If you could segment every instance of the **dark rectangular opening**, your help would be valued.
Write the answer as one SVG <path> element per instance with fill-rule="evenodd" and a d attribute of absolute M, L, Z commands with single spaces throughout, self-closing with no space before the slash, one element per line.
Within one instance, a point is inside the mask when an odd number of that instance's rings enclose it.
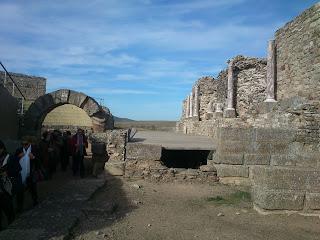
<path fill-rule="evenodd" d="M 210 152 L 210 150 L 173 150 L 163 149 L 162 151 L 162 155 L 161 159 L 163 163 L 166 167 L 173 168 L 186 168 L 197 169 L 202 165 L 206 165 L 207 163 L 207 159 Z"/>

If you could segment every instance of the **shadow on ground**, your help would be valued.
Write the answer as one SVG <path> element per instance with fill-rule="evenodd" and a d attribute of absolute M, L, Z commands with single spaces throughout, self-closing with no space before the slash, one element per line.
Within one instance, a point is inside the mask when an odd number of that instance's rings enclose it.
<path fill-rule="evenodd" d="M 136 208 L 129 200 L 126 195 L 125 191 L 123 189 L 123 182 L 121 178 L 114 177 L 107 173 L 106 174 L 106 180 L 105 184 L 96 191 L 86 203 L 82 210 L 82 214 L 76 224 L 70 230 L 69 234 L 68 239 L 75 239 L 80 236 L 84 236 L 88 233 L 95 232 L 94 235 L 103 235 L 103 232 L 101 230 L 111 225 L 119 219 L 125 217 L 129 213 Z"/>
<path fill-rule="evenodd" d="M 59 182 L 59 186 L 55 185 L 55 188 L 50 190 L 50 194 L 36 207 L 24 213 L 4 231 L 0 232 L 0 239 L 12 240 L 19 239 L 70 239 L 74 236 L 72 230 L 76 228 L 81 219 L 98 217 L 109 221 L 96 221 L 94 225 L 87 224 L 85 228 L 81 228 L 82 232 L 86 232 L 97 231 L 115 220 L 114 216 L 120 217 L 124 215 L 132 209 L 128 203 L 125 193 L 122 190 L 122 184 L 121 180 L 108 175 L 97 178 L 90 177 L 82 179 L 78 178 L 72 178 L 65 183 Z M 109 191 L 105 191 L 105 188 L 112 189 L 113 194 L 109 194 Z M 121 210 L 118 203 L 121 202 Z M 117 215 L 113 215 L 116 211 Z"/>

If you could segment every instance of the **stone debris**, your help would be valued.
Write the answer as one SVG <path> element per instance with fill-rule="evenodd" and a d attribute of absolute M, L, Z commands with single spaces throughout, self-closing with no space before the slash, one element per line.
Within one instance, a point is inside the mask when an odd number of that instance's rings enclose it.
<path fill-rule="evenodd" d="M 141 187 L 141 186 L 137 184 L 133 184 L 132 187 L 136 189 L 140 189 Z"/>

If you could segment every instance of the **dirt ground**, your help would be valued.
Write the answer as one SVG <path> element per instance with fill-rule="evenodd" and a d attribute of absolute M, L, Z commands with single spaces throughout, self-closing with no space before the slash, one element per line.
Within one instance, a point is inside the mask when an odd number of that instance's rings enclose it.
<path fill-rule="evenodd" d="M 269 239 L 275 240 L 280 239 L 296 240 L 309 239 L 320 239 L 320 217 L 306 217 L 298 215 L 276 215 L 262 216 L 253 210 L 251 201 L 240 194 L 250 191 L 244 188 L 225 186 L 217 184 L 159 183 L 152 183 L 141 180 L 133 181 L 125 181 L 120 178 L 110 178 L 104 187 L 95 194 L 88 203 L 83 216 L 71 231 L 70 239 L 132 239 L 136 240 L 147 239 L 153 240 L 162 239 L 184 239 L 217 239 L 244 239 L 248 240 Z"/>

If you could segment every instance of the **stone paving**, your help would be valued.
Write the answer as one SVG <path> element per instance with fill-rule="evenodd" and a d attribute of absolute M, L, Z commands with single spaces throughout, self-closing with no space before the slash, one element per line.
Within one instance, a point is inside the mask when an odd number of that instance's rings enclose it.
<path fill-rule="evenodd" d="M 148 131 L 138 131 L 134 137 L 133 142 L 141 143 L 143 144 L 160 145 L 164 148 L 168 149 L 185 150 L 215 150 L 215 145 L 213 139 L 205 136 L 193 136 L 175 132 Z"/>
<path fill-rule="evenodd" d="M 105 184 L 105 178 L 101 176 L 98 178 L 72 179 L 56 191 L 55 191 L 35 208 L 22 214 L 18 219 L 5 230 L 0 233 L 0 239 L 13 240 L 17 240 L 26 239 L 30 240 L 35 239 L 65 239 L 69 236 L 69 231 L 76 223 L 82 214 L 82 210 L 85 204 L 84 204 L 95 192 L 99 188 Z"/>

